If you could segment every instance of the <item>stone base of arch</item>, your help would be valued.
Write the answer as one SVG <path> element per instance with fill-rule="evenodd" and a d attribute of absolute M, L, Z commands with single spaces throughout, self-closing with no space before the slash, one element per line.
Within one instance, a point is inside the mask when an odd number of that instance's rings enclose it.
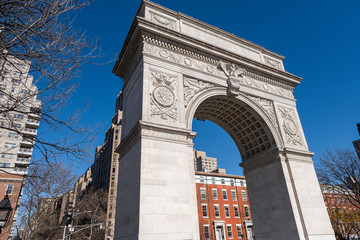
<path fill-rule="evenodd" d="M 115 233 L 115 240 L 134 240 L 144 239 L 148 240 L 169 239 L 187 240 L 199 238 L 198 214 L 195 187 L 192 138 L 195 134 L 184 129 L 165 127 L 150 123 L 140 122 L 131 132 L 120 147 L 120 165 Z M 252 213 L 254 224 L 255 236 L 257 240 L 330 240 L 335 239 L 332 232 L 326 210 L 323 206 L 323 200 L 311 158 L 311 153 L 303 152 L 285 151 L 281 152 L 273 151 L 261 157 L 242 163 L 247 181 L 249 196 L 252 208 L 257 210 Z"/>
<path fill-rule="evenodd" d="M 199 239 L 198 213 L 195 186 L 192 139 L 194 134 L 186 130 L 159 126 L 155 124 L 140 122 L 123 142 L 120 147 L 119 180 L 116 210 L 115 240 L 168 240 L 195 240 Z"/>
<path fill-rule="evenodd" d="M 335 239 L 329 220 L 327 212 L 323 204 L 323 200 L 319 185 L 311 158 L 312 153 L 308 152 L 288 151 L 274 151 L 256 159 L 249 160 L 240 164 L 244 169 L 244 174 L 247 180 L 248 191 L 251 202 L 251 207 L 257 210 L 252 213 L 257 240 L 279 240 L 283 239 L 320 240 Z"/>

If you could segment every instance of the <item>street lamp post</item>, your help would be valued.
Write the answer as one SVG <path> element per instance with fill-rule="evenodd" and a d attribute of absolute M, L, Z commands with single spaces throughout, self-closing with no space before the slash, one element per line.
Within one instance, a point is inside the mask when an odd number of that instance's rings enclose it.
<path fill-rule="evenodd" d="M 0 234 L 2 230 L 7 225 L 11 211 L 12 211 L 11 204 L 10 200 L 7 194 L 6 195 L 2 201 L 0 203 Z"/>
<path fill-rule="evenodd" d="M 69 223 L 67 222 L 64 228 L 63 239 L 64 240 L 65 240 L 65 238 L 66 228 L 68 224 L 68 227 L 69 231 L 73 231 L 73 225 L 74 217 L 84 213 L 90 213 L 93 211 L 85 211 L 78 213 L 79 212 L 69 211 L 68 214 L 67 221 L 69 221 Z M 72 234 L 69 234 L 68 236 L 68 240 L 70 240 Z"/>

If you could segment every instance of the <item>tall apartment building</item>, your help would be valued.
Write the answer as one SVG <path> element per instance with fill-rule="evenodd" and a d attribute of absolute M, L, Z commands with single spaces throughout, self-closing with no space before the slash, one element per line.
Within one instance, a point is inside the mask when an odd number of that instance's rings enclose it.
<path fill-rule="evenodd" d="M 92 182 L 92 171 L 93 165 L 86 170 L 84 174 L 82 174 L 76 182 L 75 181 L 73 192 L 73 206 L 71 207 L 75 207 L 77 203 L 81 200 L 82 196 L 85 194 L 89 187 Z"/>
<path fill-rule="evenodd" d="M 11 234 L 13 228 L 11 225 L 15 223 L 23 185 L 24 178 L 27 174 L 33 150 L 34 140 L 37 134 L 37 128 L 39 127 L 41 102 L 37 98 L 37 88 L 33 84 L 33 77 L 29 75 L 30 66 L 30 62 L 17 59 L 7 54 L 6 59 L 0 59 L 0 152 L 0 192 L 1 199 L 8 195 L 13 209 L 11 214 L 12 222 L 8 226 L 3 229 L 0 239 L 7 239 L 7 235 Z"/>
<path fill-rule="evenodd" d="M 254 240 L 253 227 L 249 201 L 245 178 L 240 176 L 212 173 L 197 172 L 195 176 L 197 197 L 199 224 L 200 239 L 209 240 L 224 240 L 231 239 Z"/>
<path fill-rule="evenodd" d="M 116 196 L 118 173 L 118 163 L 119 155 L 115 152 L 115 148 L 120 144 L 121 135 L 122 119 L 122 93 L 120 93 L 116 100 L 115 114 L 112 119 L 112 124 L 106 132 L 104 144 L 101 146 L 97 147 L 93 167 L 93 190 L 95 191 L 100 188 L 105 190 L 109 193 L 108 197 L 106 226 L 105 231 L 105 240 L 113 239 L 114 235 L 115 212 L 116 204 L 115 205 Z"/>
<path fill-rule="evenodd" d="M 218 169 L 217 159 L 216 158 L 208 157 L 205 152 L 196 150 L 194 148 L 193 154 L 194 152 L 194 163 L 195 171 L 210 172 L 214 171 Z"/>

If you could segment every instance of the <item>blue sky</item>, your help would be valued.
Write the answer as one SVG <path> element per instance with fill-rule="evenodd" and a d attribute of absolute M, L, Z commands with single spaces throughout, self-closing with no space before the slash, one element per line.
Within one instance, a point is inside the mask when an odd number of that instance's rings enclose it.
<path fill-rule="evenodd" d="M 184 0 L 180 1 L 156 0 L 155 2 L 166 7 L 193 17 L 260 45 L 285 57 L 284 64 L 287 71 L 304 79 L 295 91 L 299 114 L 310 150 L 316 153 L 314 161 L 327 149 L 339 148 L 352 148 L 352 141 L 360 138 L 356 129 L 356 123 L 360 121 L 360 79 L 358 71 L 360 67 L 360 1 L 355 0 L 337 1 L 332 0 L 322 1 L 252 0 L 231 0 L 225 1 L 201 0 L 195 1 Z M 76 27 L 86 32 L 89 39 L 97 39 L 104 56 L 99 62 L 105 62 L 117 57 L 140 4 L 140 0 L 125 1 L 121 0 L 95 0 L 90 6 L 79 11 L 75 22 Z M 86 101 L 90 103 L 88 111 L 83 114 L 81 121 L 83 125 L 97 129 L 98 137 L 94 147 L 103 143 L 104 135 L 114 113 L 115 99 L 121 88 L 122 80 L 112 74 L 113 62 L 103 65 L 86 65 L 79 80 L 81 84 L 70 104 L 73 109 Z M 195 140 L 195 148 L 206 151 L 209 156 L 217 157 L 220 167 L 226 168 L 229 173 L 241 175 L 242 171 L 238 166 L 240 155 L 235 145 L 227 133 L 214 124 L 207 122 L 195 122 L 193 128 L 198 134 Z M 85 163 L 77 168 L 77 173 L 82 173 L 91 163 Z"/>

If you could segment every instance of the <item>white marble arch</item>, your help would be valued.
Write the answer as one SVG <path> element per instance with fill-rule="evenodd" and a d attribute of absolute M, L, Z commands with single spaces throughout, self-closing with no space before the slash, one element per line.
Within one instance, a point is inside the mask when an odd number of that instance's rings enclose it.
<path fill-rule="evenodd" d="M 302 79 L 285 71 L 282 61 L 283 57 L 262 47 L 180 13 L 172 11 L 149 1 L 143 0 L 112 72 L 124 79 L 123 97 L 123 115 L 121 143 L 116 150 L 120 155 L 115 224 L 115 240 L 199 240 L 199 231 L 193 160 L 193 139 L 196 135 L 192 130 L 193 117 L 211 120 L 225 129 L 236 143 L 242 156 L 244 172 L 247 182 L 254 225 L 256 240 L 334 240 L 334 236 L 311 158 L 313 154 L 309 151 L 297 111 L 293 90 Z"/>

